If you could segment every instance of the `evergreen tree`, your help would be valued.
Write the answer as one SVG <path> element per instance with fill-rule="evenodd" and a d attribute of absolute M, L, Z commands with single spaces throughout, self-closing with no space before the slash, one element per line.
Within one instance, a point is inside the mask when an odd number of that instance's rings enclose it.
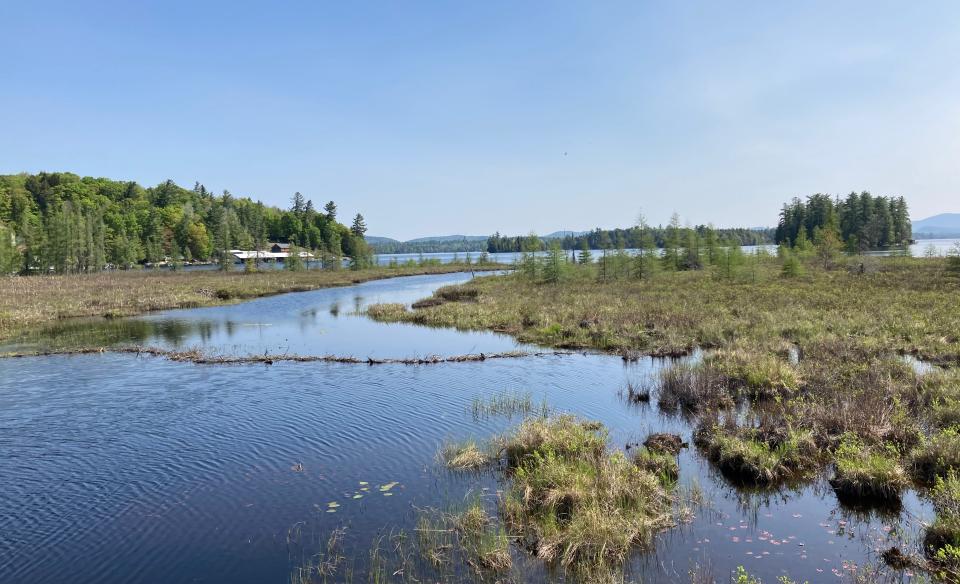
<path fill-rule="evenodd" d="M 304 270 L 304 263 L 300 254 L 302 249 L 292 243 L 289 248 L 289 254 L 287 258 L 285 258 L 285 263 L 284 267 L 289 271 L 294 271 L 296 272 Z"/>
<path fill-rule="evenodd" d="M 354 219 L 350 230 L 353 235 L 359 238 L 363 238 L 367 230 L 363 216 L 358 212 Z"/>
<path fill-rule="evenodd" d="M 719 269 L 719 274 L 724 278 L 728 280 L 734 280 L 745 262 L 745 258 L 743 254 L 742 247 L 736 242 L 727 240 L 717 248 L 717 260 L 716 265 Z"/>
<path fill-rule="evenodd" d="M 591 265 L 593 261 L 592 255 L 587 239 L 581 239 L 580 248 L 580 254 L 578 259 L 578 263 L 582 265 Z"/>
<path fill-rule="evenodd" d="M 714 265 L 719 261 L 719 243 L 716 232 L 712 224 L 708 224 L 705 230 L 702 238 L 705 249 L 707 264 Z"/>
<path fill-rule="evenodd" d="M 531 232 L 523 241 L 522 252 L 519 261 L 521 274 L 531 280 L 537 279 L 539 270 L 539 261 L 536 254 L 541 248 L 541 243 L 538 237 L 535 233 Z"/>
<path fill-rule="evenodd" d="M 336 220 L 337 211 L 337 207 L 334 201 L 330 200 L 324 207 L 324 210 L 328 221 L 332 222 Z"/>
<path fill-rule="evenodd" d="M 566 256 L 561 247 L 560 242 L 552 239 L 548 254 L 543 268 L 544 280 L 549 283 L 557 283 L 562 280 L 566 272 Z"/>
<path fill-rule="evenodd" d="M 339 270 L 342 266 L 342 258 L 343 254 L 340 235 L 335 231 L 331 233 L 330 237 L 328 261 L 324 263 L 323 267 L 326 269 Z"/>
<path fill-rule="evenodd" d="M 650 279 L 656 271 L 658 266 L 658 261 L 656 249 L 656 243 L 651 229 L 642 218 L 639 227 L 639 239 L 637 245 L 637 254 L 634 259 L 634 276 L 638 279 Z"/>
<path fill-rule="evenodd" d="M 828 270 L 832 268 L 836 262 L 842 250 L 842 246 L 839 235 L 835 228 L 831 226 L 828 226 L 823 228 L 817 227 L 814 232 L 814 242 L 817 257 L 824 269 Z"/>
<path fill-rule="evenodd" d="M 950 275 L 960 281 L 960 243 L 956 243 L 948 254 L 947 259 L 947 270 Z"/>
<path fill-rule="evenodd" d="M 294 193 L 292 198 L 291 211 L 297 215 L 301 215 L 305 212 L 306 208 L 306 203 L 304 198 L 302 194 L 298 191 Z"/>
<path fill-rule="evenodd" d="M 671 217 L 670 225 L 666 229 L 663 250 L 661 260 L 663 267 L 668 270 L 676 270 L 680 269 L 681 263 L 681 237 L 680 218 L 678 214 L 674 213 Z"/>
<path fill-rule="evenodd" d="M 783 256 L 783 261 L 781 273 L 785 278 L 793 278 L 801 276 L 803 273 L 803 266 L 796 254 L 793 250 L 787 249 Z"/>

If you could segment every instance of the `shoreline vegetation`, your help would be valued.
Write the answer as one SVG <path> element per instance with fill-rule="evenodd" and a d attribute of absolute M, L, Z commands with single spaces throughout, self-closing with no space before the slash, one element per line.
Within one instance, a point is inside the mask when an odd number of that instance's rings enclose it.
<path fill-rule="evenodd" d="M 496 271 L 507 267 L 495 264 L 450 264 L 366 268 L 361 270 L 268 270 L 255 272 L 235 271 L 114 271 L 84 274 L 0 277 L 0 342 L 9 341 L 24 331 L 66 319 L 93 317 L 113 318 L 137 315 L 155 311 L 212 306 L 278 294 L 352 285 L 374 280 L 404 276 L 442 274 L 469 271 Z"/>
<path fill-rule="evenodd" d="M 677 270 L 668 258 L 609 254 L 594 264 L 572 264 L 557 250 L 545 257 L 525 254 L 513 274 L 442 288 L 410 309 L 400 305 L 372 305 L 367 313 L 376 320 L 507 333 L 522 341 L 560 349 L 591 349 L 620 355 L 629 362 L 644 356 L 684 356 L 702 350 L 702 354 L 664 369 L 653 379 L 650 391 L 662 413 L 684 417 L 693 428 L 691 443 L 733 484 L 758 491 L 826 479 L 841 504 L 858 508 L 899 509 L 902 494 L 910 488 L 934 502 L 937 520 L 923 530 L 923 542 L 903 556 L 942 580 L 960 577 L 960 489 L 956 478 L 960 464 L 960 258 L 931 258 L 843 256 L 831 243 L 822 241 L 817 247 L 781 247 L 779 254 L 731 257 L 733 246 L 709 260 L 698 258 L 700 269 Z"/>

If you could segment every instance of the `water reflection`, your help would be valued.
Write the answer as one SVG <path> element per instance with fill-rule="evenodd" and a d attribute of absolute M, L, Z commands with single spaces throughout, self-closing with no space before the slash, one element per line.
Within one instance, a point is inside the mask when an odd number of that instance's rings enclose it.
<path fill-rule="evenodd" d="M 373 322 L 362 316 L 368 305 L 379 302 L 399 302 L 408 304 L 429 294 L 442 283 L 461 283 L 471 279 L 468 274 L 425 276 L 370 282 L 347 288 L 334 288 L 268 297 L 236 305 L 164 312 L 133 318 L 66 321 L 24 336 L 5 348 L 11 350 L 62 349 L 72 347 L 106 347 L 125 344 L 157 346 L 174 350 L 199 349 L 215 355 L 281 354 L 354 356 L 362 358 L 444 356 L 483 352 L 492 353 L 514 350 L 520 347 L 511 337 L 486 332 L 467 335 L 453 330 L 427 328 L 405 324 L 386 325 Z M 344 305 L 351 307 L 348 313 L 341 312 Z"/>

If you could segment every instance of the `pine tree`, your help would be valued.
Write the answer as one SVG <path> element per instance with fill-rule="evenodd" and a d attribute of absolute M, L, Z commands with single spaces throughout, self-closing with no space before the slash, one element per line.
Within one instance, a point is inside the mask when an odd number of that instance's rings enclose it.
<path fill-rule="evenodd" d="M 582 238 L 580 244 L 580 254 L 578 260 L 579 264 L 584 265 L 591 265 L 593 261 L 592 255 L 587 238 Z"/>
<path fill-rule="evenodd" d="M 802 264 L 794 251 L 787 249 L 783 256 L 783 263 L 781 272 L 784 277 L 791 278 L 799 277 L 803 272 L 803 268 Z"/>
<path fill-rule="evenodd" d="M 333 231 L 330 236 L 328 261 L 322 266 L 327 269 L 338 270 L 342 267 L 342 259 L 343 253 L 342 249 L 341 238 L 338 232 Z"/>
<path fill-rule="evenodd" d="M 549 283 L 559 283 L 563 278 L 566 271 L 566 257 L 558 240 L 553 240 L 550 244 L 548 255 L 545 262 L 543 271 L 544 275 L 544 280 Z"/>
<path fill-rule="evenodd" d="M 948 254 L 947 261 L 947 270 L 949 274 L 960 282 L 960 243 L 956 243 Z"/>
<path fill-rule="evenodd" d="M 324 210 L 328 221 L 332 222 L 336 220 L 337 211 L 337 207 L 334 201 L 331 200 L 324 206 Z"/>
<path fill-rule="evenodd" d="M 306 203 L 304 197 L 299 191 L 294 193 L 292 200 L 291 210 L 294 214 L 298 215 L 302 215 L 306 209 Z"/>
<path fill-rule="evenodd" d="M 363 216 L 358 212 L 353 221 L 351 228 L 351 232 L 355 236 L 359 238 L 363 238 L 367 230 Z"/>
<path fill-rule="evenodd" d="M 644 221 L 639 226 L 640 233 L 637 245 L 638 250 L 634 262 L 634 275 L 638 280 L 650 279 L 656 271 L 658 266 L 656 243 L 651 229 Z"/>
<path fill-rule="evenodd" d="M 836 262 L 842 250 L 842 245 L 837 231 L 831 225 L 823 228 L 817 227 L 814 231 L 814 240 L 817 258 L 822 264 L 825 270 L 831 269 Z"/>
<path fill-rule="evenodd" d="M 301 250 L 296 244 L 291 244 L 289 248 L 289 254 L 287 258 L 285 258 L 285 263 L 284 267 L 289 271 L 304 271 L 304 264 L 300 254 Z"/>
<path fill-rule="evenodd" d="M 663 253 L 661 259 L 664 268 L 670 270 L 678 270 L 680 267 L 680 246 L 681 248 L 680 218 L 678 214 L 674 213 L 671 218 L 671 221 L 665 232 Z"/>
<path fill-rule="evenodd" d="M 728 280 L 734 280 L 738 273 L 739 269 L 745 262 L 745 258 L 739 242 L 728 239 L 724 241 L 717 251 L 717 266 L 722 277 Z"/>

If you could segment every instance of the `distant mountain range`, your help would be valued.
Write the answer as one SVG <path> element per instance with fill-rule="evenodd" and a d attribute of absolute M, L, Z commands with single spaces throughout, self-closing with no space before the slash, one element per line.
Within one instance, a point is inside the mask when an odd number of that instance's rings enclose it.
<path fill-rule="evenodd" d="M 925 219 L 913 222 L 913 234 L 915 238 L 960 237 L 960 213 L 943 213 Z"/>
<path fill-rule="evenodd" d="M 380 236 L 365 236 L 366 240 L 376 253 L 393 253 L 410 254 L 440 252 L 475 252 L 487 250 L 488 235 L 466 235 L 456 234 L 454 235 L 430 236 L 417 238 L 406 241 L 401 241 L 391 238 Z M 577 236 L 586 232 L 565 231 L 556 231 L 540 237 L 542 239 L 561 239 L 568 236 Z"/>
<path fill-rule="evenodd" d="M 387 237 L 377 236 L 365 236 L 367 242 L 373 245 L 380 244 L 427 244 L 432 243 L 465 242 L 471 242 L 486 241 L 489 236 L 485 235 L 457 235 L 429 236 L 402 241 Z M 564 230 L 562 231 L 556 231 L 539 237 L 542 239 L 559 239 L 569 236 L 578 236 L 587 232 L 570 231 Z"/>

